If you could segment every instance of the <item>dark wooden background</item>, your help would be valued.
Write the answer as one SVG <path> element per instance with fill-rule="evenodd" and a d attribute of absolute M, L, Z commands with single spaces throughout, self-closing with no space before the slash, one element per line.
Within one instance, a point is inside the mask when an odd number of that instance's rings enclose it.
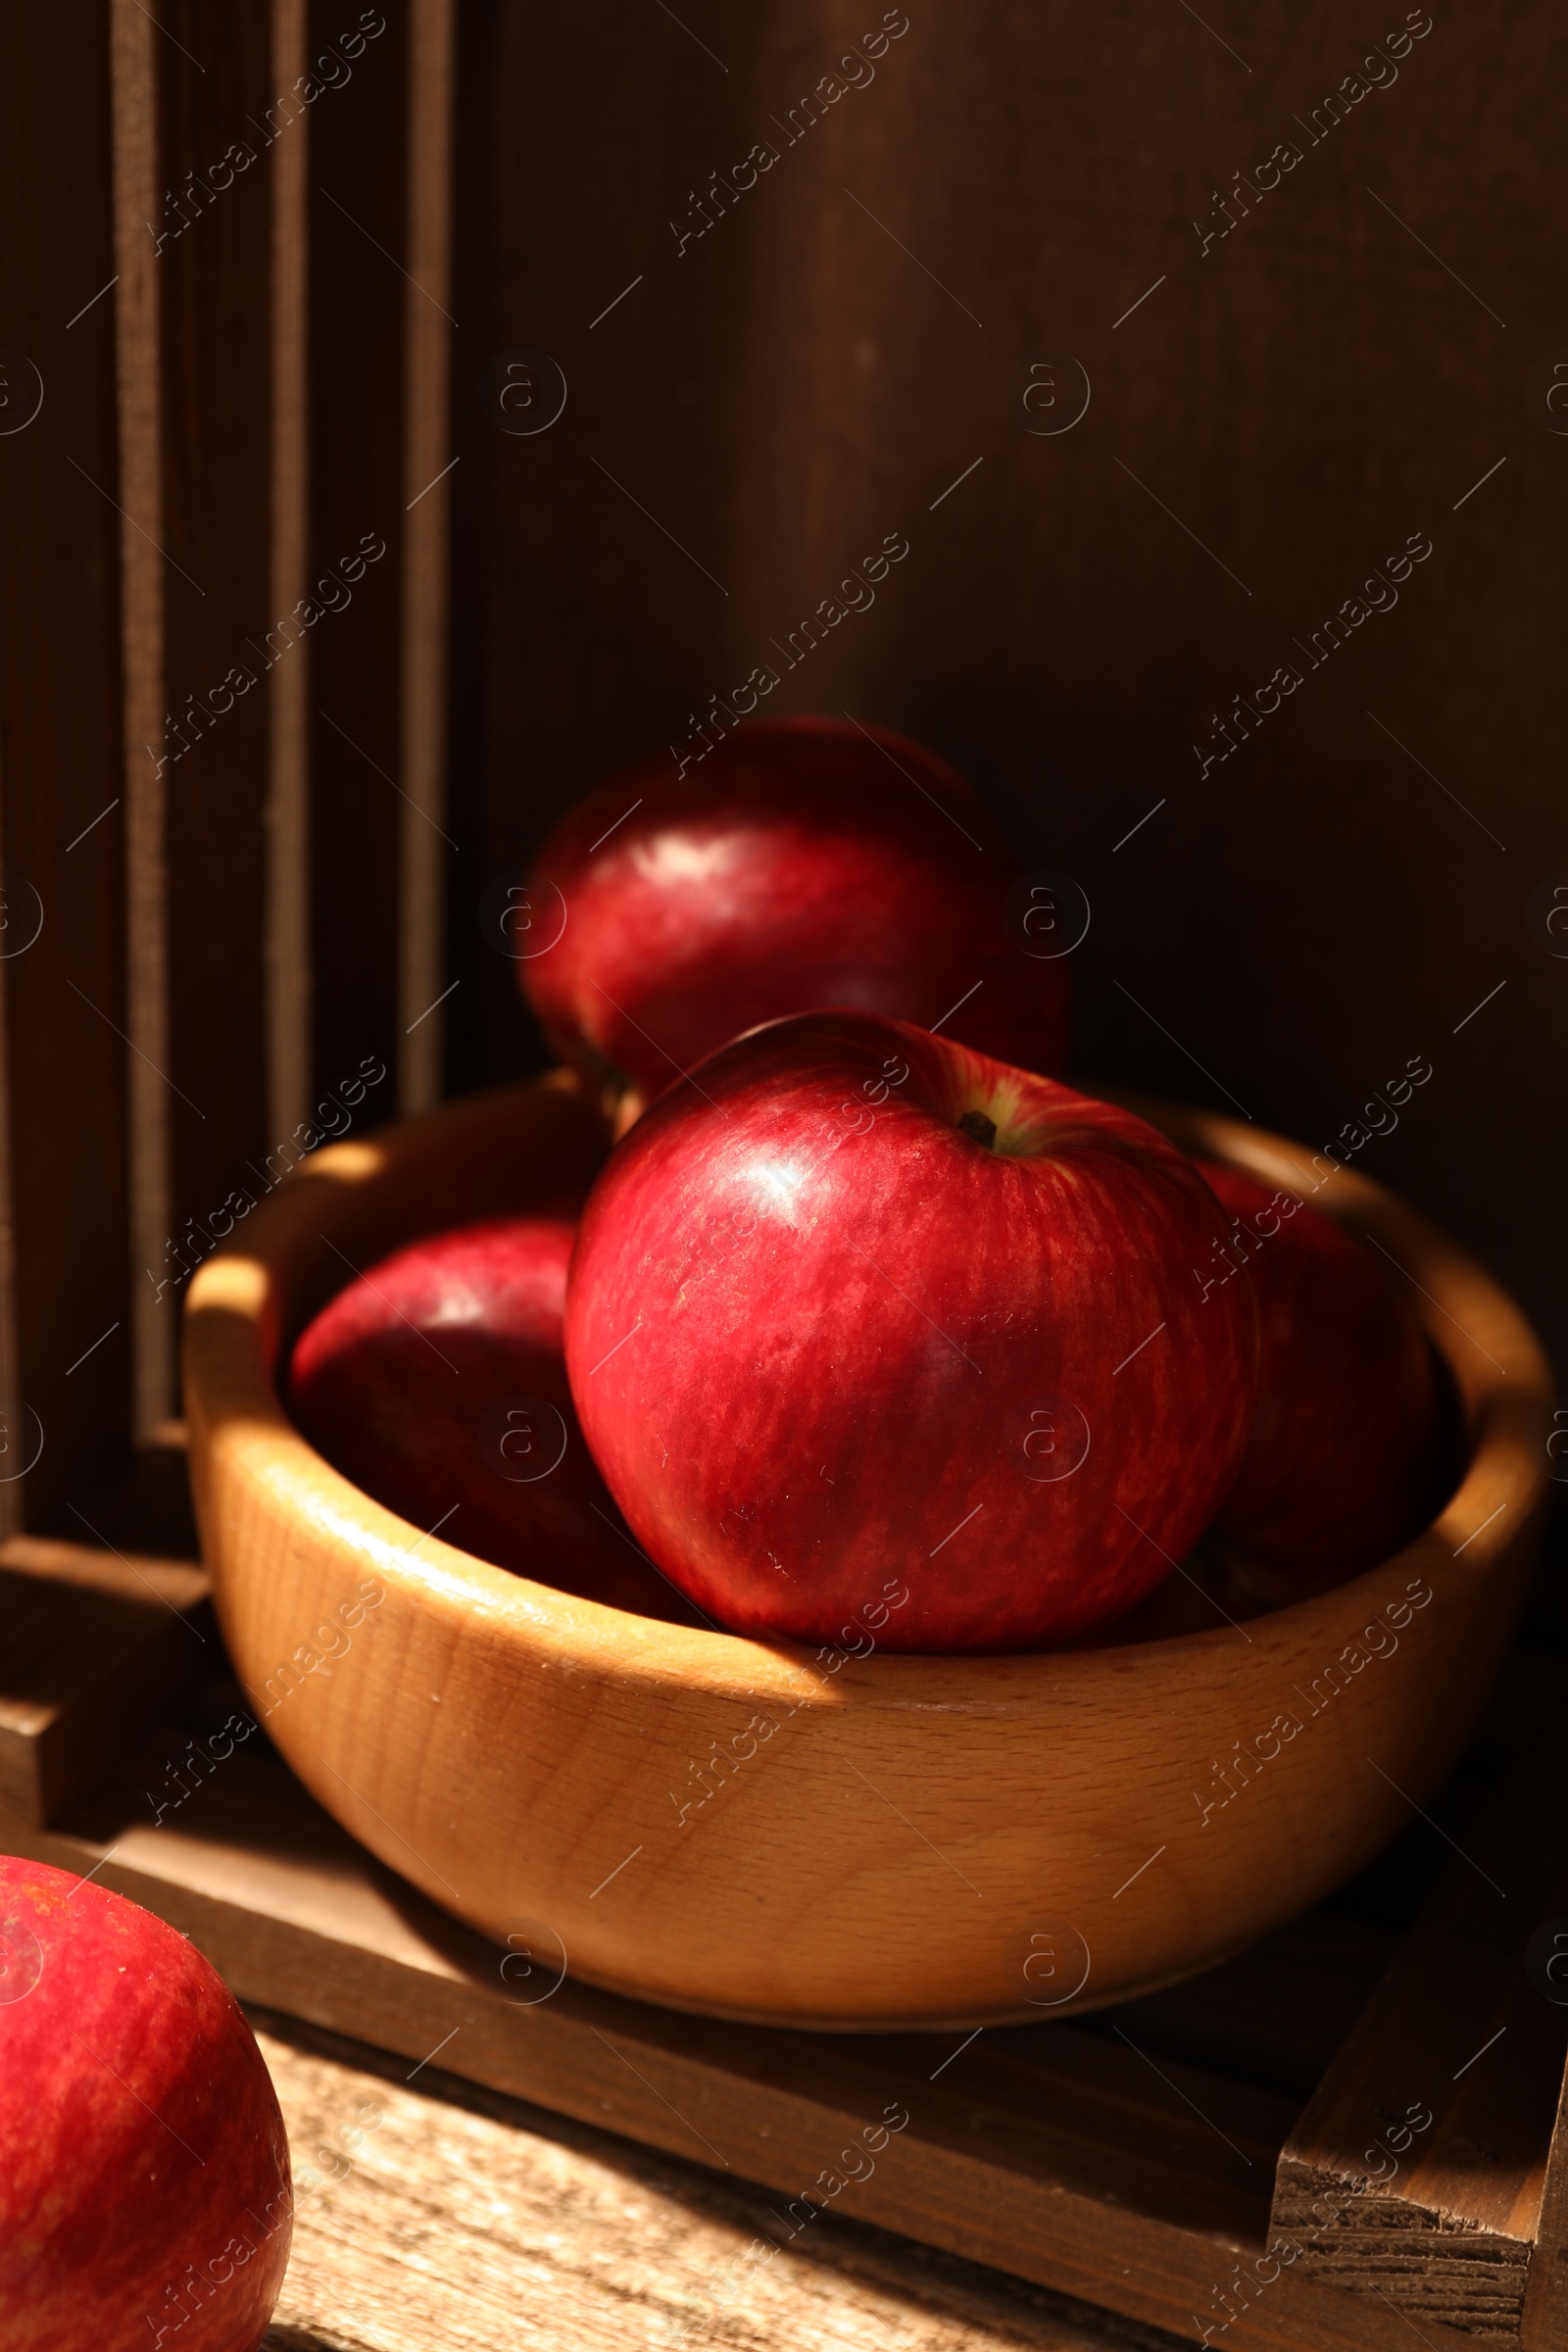
<path fill-rule="evenodd" d="M 1094 908 L 1076 967 L 1080 1072 L 1214 1103 L 1320 1144 L 1415 1054 L 1435 1075 L 1361 1162 L 1460 1235 L 1514 1288 L 1561 1355 L 1568 1285 L 1557 1230 L 1568 1128 L 1561 1065 L 1567 967 L 1530 936 L 1531 894 L 1568 863 L 1561 762 L 1567 444 L 1526 398 L 1531 368 L 1568 343 L 1560 191 L 1568 36 L 1545 9 L 1446 11 L 1314 142 L 1312 111 L 1407 21 L 1402 5 L 1082 0 L 909 0 L 906 31 L 792 145 L 779 122 L 884 14 L 839 1 L 385 0 L 383 25 L 269 147 L 258 129 L 292 54 L 341 54 L 363 16 L 353 0 L 9 0 L 0 10 L 0 342 L 42 373 L 41 414 L 0 440 L 0 861 L 43 902 L 39 939 L 0 960 L 6 1072 L 0 1397 L 40 1417 L 44 1453 L 0 1507 L 69 1528 L 172 1404 L 173 1287 L 156 1299 L 146 1237 L 204 1221 L 319 1098 L 368 1057 L 388 1067 L 357 1119 L 525 1070 L 540 1051 L 477 908 L 573 795 L 731 689 L 889 531 L 910 543 L 876 598 L 782 681 L 768 708 L 845 710 L 920 734 L 971 774 L 1031 863 L 1074 875 Z M 126 710 L 206 693 L 269 627 L 291 517 L 318 576 L 368 531 L 388 550 L 308 645 L 309 725 L 297 774 L 266 681 L 168 769 L 159 811 Z M 450 470 L 420 514 L 451 517 L 445 803 L 415 772 L 400 676 L 436 558 L 411 535 L 416 348 L 450 355 Z M 258 159 L 159 253 L 147 297 L 118 264 L 135 243 L 134 179 L 175 191 L 247 135 Z M 409 184 L 446 102 L 429 57 L 456 52 L 448 279 L 413 282 Z M 509 434 L 480 400 L 487 364 L 519 349 L 553 358 L 569 396 L 548 431 Z M 1064 434 L 1026 433 L 1008 397 L 1019 362 L 1068 352 L 1092 384 L 1089 411 Z M 1413 532 L 1434 552 L 1317 670 L 1296 649 Z M 1294 661 L 1304 683 L 1232 757 L 1200 773 L 1213 716 Z M 304 287 L 306 487 L 287 475 L 277 319 Z M 681 251 L 669 225 L 760 139 L 779 161 Z M 1195 224 L 1287 139 L 1301 161 L 1204 253 Z M 445 907 L 438 955 L 411 946 L 410 906 L 433 890 Z M 292 919 L 309 952 L 295 1014 L 276 963 Z M 296 133 L 309 156 L 303 243 L 284 198 Z M 306 862 L 289 882 L 276 849 L 291 808 L 305 821 Z M 424 985 L 439 1042 L 435 1065 L 408 1043 Z M 134 433 L 145 411 L 161 462 L 154 514 Z"/>

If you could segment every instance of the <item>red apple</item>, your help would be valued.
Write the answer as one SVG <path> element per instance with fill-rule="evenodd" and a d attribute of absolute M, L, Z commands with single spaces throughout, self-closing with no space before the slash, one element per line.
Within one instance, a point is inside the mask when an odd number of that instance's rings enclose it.
<path fill-rule="evenodd" d="M 7 2352 L 119 2352 L 119 2347 L 177 2345 L 180 2352 L 254 2352 L 267 2328 L 287 2266 L 293 2211 L 287 2139 L 271 2081 L 246 2021 L 215 1968 L 173 1928 L 97 1884 L 37 1862 L 0 1856 L 0 2342 Z"/>
<path fill-rule="evenodd" d="M 572 1405 L 562 1351 L 566 1270 L 575 1227 L 569 1213 L 491 1220 L 418 1241 L 367 1270 L 333 1298 L 303 1333 L 294 1349 L 289 1376 L 290 1406 L 304 1434 L 336 1468 L 391 1510 L 498 1566 L 614 1606 L 689 1622 L 685 1602 L 640 1556 L 586 1449 Z"/>
<path fill-rule="evenodd" d="M 1202 1303 L 1190 1268 L 1229 1242 L 1223 1217 L 1192 1162 L 1133 1115 L 907 1026 L 852 1009 L 787 1018 L 730 1044 L 661 1099 L 617 1147 L 587 1200 L 569 1279 L 565 1353 L 578 1414 L 602 1470 L 647 1552 L 709 1612 L 736 1631 L 837 1643 L 859 1619 L 887 1649 L 999 1651 L 1062 1642 L 1099 1629 L 1157 1586 L 1209 1522 L 1241 1463 L 1255 1395 L 1256 1314 L 1244 1278 Z"/>
<path fill-rule="evenodd" d="M 1334 1581 L 1372 1566 L 1410 1543 L 1432 1517 L 1440 1440 L 1439 1393 L 1431 1350 L 1410 1308 L 1368 1248 L 1313 1208 L 1234 1168 L 1204 1159 L 1201 1171 L 1239 1227 L 1261 1315 L 1259 1403 L 1240 1473 L 1217 1517 L 1220 1531 L 1265 1563 Z"/>
<path fill-rule="evenodd" d="M 554 1051 L 594 1077 L 653 1098 L 706 1054 L 759 1022 L 822 1005 L 853 1005 L 933 1027 L 1020 1066 L 1058 1074 L 1066 1061 L 1066 963 L 1039 950 L 1064 941 L 1051 911 L 1033 907 L 1014 936 L 1003 919 L 1013 869 L 961 778 L 925 749 L 898 735 L 820 716 L 743 724 L 682 772 L 662 751 L 616 774 L 569 811 L 540 849 L 529 884 L 525 927 L 513 930 L 520 982 Z"/>

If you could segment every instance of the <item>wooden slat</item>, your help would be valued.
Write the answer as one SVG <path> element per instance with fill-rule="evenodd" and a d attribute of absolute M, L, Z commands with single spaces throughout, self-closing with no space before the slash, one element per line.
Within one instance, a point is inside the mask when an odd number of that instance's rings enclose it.
<path fill-rule="evenodd" d="M 1281 2153 L 1273 2214 L 1276 2232 L 1311 2235 L 1300 2267 L 1340 2287 L 1391 2301 L 1421 2325 L 1435 2318 L 1481 2335 L 1517 2336 L 1543 2218 L 1548 2159 L 1568 2050 L 1568 2011 L 1544 2000 L 1524 1972 L 1524 1948 L 1539 1922 L 1568 1908 L 1568 1833 L 1560 1798 L 1568 1742 L 1559 1736 L 1512 1780 L 1489 1831 L 1468 1837 L 1442 1887 L 1415 1926 Z M 1549 2227 L 1561 2228 L 1558 2190 Z"/>
<path fill-rule="evenodd" d="M 0 1081 L 5 1095 L 0 1180 L 0 1396 L 35 1410 L 45 1438 L 37 1467 L 19 1484 L 14 1439 L 0 1461 L 0 1531 L 27 1521 L 59 1525 L 69 1496 L 117 1473 L 128 1446 L 129 1329 L 122 782 L 121 743 L 118 483 L 108 11 L 102 0 L 64 0 L 60 8 L 8 10 L 0 84 L 0 209 L 12 226 L 0 243 L 0 341 L 27 356 L 43 379 L 44 406 L 24 429 L 0 432 L 0 535 L 10 558 L 0 569 L 0 866 L 38 893 L 44 927 L 22 955 L 29 909 L 23 890 L 0 937 Z M 25 387 L 16 384 L 0 420 L 15 425 Z"/>
<path fill-rule="evenodd" d="M 11 1147 L 14 1085 L 10 1034 L 10 991 L 4 966 L 0 963 L 0 1396 L 21 1398 L 20 1372 L 21 1361 L 17 1284 L 15 1161 Z M 25 1510 L 26 1470 L 21 1479 L 8 1479 L 0 1487 L 0 1539 L 22 1527 Z M 5 829 L 0 820 L 0 859 L 5 855 Z M 0 811 L 3 808 L 3 769 L 0 769 Z M 17 1406 L 12 1404 L 10 1418 L 17 1419 Z"/>
<path fill-rule="evenodd" d="M 957 2150 L 983 2152 L 1047 2179 L 1069 2180 L 1080 2193 L 1161 2217 L 1205 2238 L 1260 2244 L 1267 2231 L 1268 2188 L 1278 2151 L 1298 2113 L 1296 2103 L 1167 2058 L 1155 2063 L 1143 2044 L 1054 2025 L 988 2032 L 965 2048 L 962 2034 L 851 2037 L 847 2048 L 901 2084 L 906 2099 L 927 2113 L 929 2128 Z M 808 2054 L 802 2071 L 817 2078 L 832 2076 L 846 2049 L 836 2036 L 784 2036 Z M 928 2086 L 937 2079 L 942 2086 L 934 2104 Z"/>
<path fill-rule="evenodd" d="M 266 935 L 269 1141 L 274 1145 L 291 1136 L 308 1111 L 310 1083 L 309 770 L 311 640 L 304 636 L 269 672 L 268 888 Z M 307 591 L 309 571 L 309 198 L 310 116 L 303 112 L 268 151 L 271 180 L 271 428 L 270 618 L 292 612 Z M 278 92 L 294 90 L 308 67 L 308 0 L 272 0 L 272 83 Z"/>
<path fill-rule="evenodd" d="M 353 77 L 316 99 L 310 117 L 311 575 L 341 606 L 312 627 L 311 836 L 312 1100 L 334 1089 L 369 1055 L 396 1072 L 400 1038 L 398 926 L 402 826 L 399 671 L 403 622 L 404 456 L 409 11 L 387 9 L 382 29 L 349 62 Z M 309 14 L 312 56 L 335 47 L 345 25 L 337 6 L 313 0 Z M 352 577 L 366 535 L 385 552 Z M 389 1085 L 372 1115 L 385 1118 L 395 1109 Z"/>
<path fill-rule="evenodd" d="M 169 716 L 164 850 L 167 868 L 168 1111 L 174 1233 L 193 1232 L 185 1256 L 204 1256 L 227 1227 L 231 1188 L 260 1189 L 247 1167 L 266 1152 L 266 930 L 269 702 L 266 633 L 274 616 L 269 609 L 272 204 L 269 153 L 259 127 L 274 95 L 268 9 L 260 5 L 235 11 L 225 0 L 173 0 L 154 13 L 163 147 L 156 227 L 170 232 L 156 262 L 162 294 L 165 661 Z M 179 1297 L 172 1293 L 161 1310 L 172 1322 Z"/>
<path fill-rule="evenodd" d="M 446 1092 L 459 1094 L 492 1083 L 495 1072 L 520 1073 L 547 1066 L 548 1057 L 516 984 L 516 967 L 481 936 L 477 916 L 484 892 L 497 875 L 524 864 L 538 827 L 531 759 L 512 828 L 498 823 L 492 780 L 495 672 L 514 658 L 514 650 L 492 630 L 493 469 L 506 437 L 476 396 L 483 369 L 499 351 L 533 339 L 499 281 L 496 254 L 510 242 L 510 206 L 501 202 L 496 170 L 514 133 L 495 108 L 497 10 L 473 5 L 458 11 L 455 81 L 454 228 L 451 436 L 460 464 L 451 477 L 449 762 L 446 828 L 462 848 L 452 863 L 445 977 L 460 979 L 445 1039 Z"/>
<path fill-rule="evenodd" d="M 456 0 L 413 0 L 410 16 L 406 335 L 401 780 L 402 784 L 399 1103 L 404 1115 L 430 1108 L 439 1098 L 446 1019 L 443 952 L 446 716 L 450 488 L 450 363 L 452 254 L 452 163 Z"/>
<path fill-rule="evenodd" d="M 174 1320 L 155 1286 L 172 1271 L 168 1252 L 173 1225 L 171 1176 L 165 771 L 163 767 L 166 703 L 166 576 L 161 381 L 161 283 L 151 223 L 163 214 L 156 24 L 133 0 L 110 0 L 113 111 L 116 335 L 124 769 L 126 1017 L 130 1171 L 135 1431 L 142 1439 L 172 1408 Z"/>
<path fill-rule="evenodd" d="M 1536 2243 L 1531 2259 L 1520 2329 L 1526 2352 L 1556 2352 L 1568 2338 L 1568 2072 L 1565 2068 L 1543 2189 Z"/>
<path fill-rule="evenodd" d="M 1320 1909 L 1301 1918 L 1235 1959 L 1187 1983 L 1118 2008 L 1116 2019 L 1125 2031 L 1158 2059 L 1175 2058 L 1301 2102 L 1308 2098 L 1377 1984 L 1397 1943 L 1394 1933 Z"/>

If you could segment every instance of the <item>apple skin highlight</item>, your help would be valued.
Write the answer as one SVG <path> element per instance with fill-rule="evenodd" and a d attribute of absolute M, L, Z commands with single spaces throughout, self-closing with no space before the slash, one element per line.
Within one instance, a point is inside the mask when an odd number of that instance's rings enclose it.
<path fill-rule="evenodd" d="M 1067 1057 L 1067 961 L 1027 952 L 1003 919 L 1013 867 L 962 778 L 926 749 L 893 732 L 818 716 L 743 723 L 683 777 L 663 750 L 616 774 L 568 810 L 539 850 L 530 880 L 530 938 L 545 944 L 518 958 L 518 979 L 554 1052 L 595 1079 L 653 1099 L 702 1057 L 756 1024 L 816 1006 L 853 1005 L 926 1026 L 944 1023 L 957 1039 L 1017 1065 L 1059 1075 Z"/>
<path fill-rule="evenodd" d="M 1081 1640 L 1133 1606 L 1162 1581 L 1208 1524 L 1243 1460 L 1257 1385 L 1257 1318 L 1246 1275 L 1204 1298 L 1192 1271 L 1231 1245 L 1227 1220 L 1191 1160 L 1131 1114 L 908 1026 L 851 1008 L 784 1018 L 732 1043 L 662 1097 L 620 1143 L 588 1198 L 568 1277 L 565 1348 L 572 1392 L 588 1442 L 638 1541 L 668 1577 L 731 1631 L 827 1643 L 895 1578 L 909 1588 L 883 1646 L 930 1652 L 1000 1652 Z"/>

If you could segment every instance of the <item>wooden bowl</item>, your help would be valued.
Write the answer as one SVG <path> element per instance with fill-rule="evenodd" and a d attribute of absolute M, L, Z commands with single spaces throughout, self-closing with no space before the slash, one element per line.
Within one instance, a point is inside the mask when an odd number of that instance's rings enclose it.
<path fill-rule="evenodd" d="M 538 1182 L 586 1182 L 605 1151 L 598 1113 L 561 1074 L 314 1153 L 193 1280 L 186 1321 L 186 1399 L 203 1545 L 230 1656 L 270 1735 L 318 1799 L 389 1866 L 510 1950 L 519 2000 L 547 1994 L 565 1969 L 596 1984 L 682 2009 L 812 2028 L 961 2027 L 1040 2018 L 1117 2000 L 1211 1965 L 1325 1893 L 1413 1818 L 1467 1741 L 1510 1638 L 1535 1551 L 1547 1476 L 1542 1433 L 1548 1368 L 1521 1314 L 1484 1272 L 1424 1220 L 1367 1179 L 1334 1172 L 1316 1203 L 1388 1252 L 1457 1387 L 1467 1431 L 1466 1463 L 1453 1499 L 1408 1550 L 1342 1588 L 1240 1624 L 1065 1653 L 992 1658 L 878 1655 L 824 1665 L 816 1653 L 637 1617 L 504 1572 L 413 1528 L 331 1470 L 286 1419 L 273 1376 L 297 1330 L 346 1276 L 416 1235 L 515 1206 Z M 1144 1105 L 1174 1138 L 1306 1198 L 1316 1183 L 1307 1151 L 1236 1122 Z"/>

